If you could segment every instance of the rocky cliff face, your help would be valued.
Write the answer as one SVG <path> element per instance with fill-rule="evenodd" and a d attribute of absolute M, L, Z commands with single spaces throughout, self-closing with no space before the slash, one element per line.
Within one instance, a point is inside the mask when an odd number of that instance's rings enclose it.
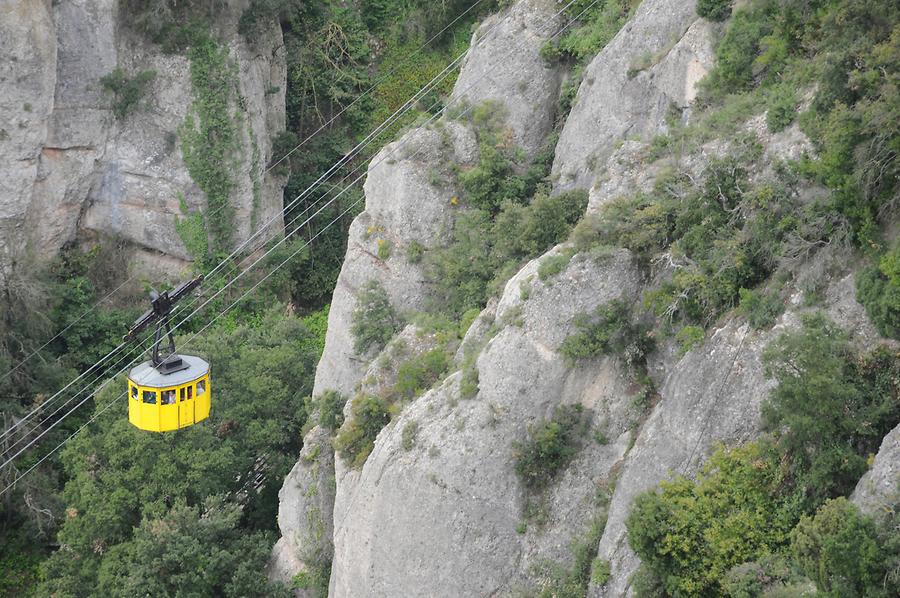
<path fill-rule="evenodd" d="M 284 482 L 279 522 L 283 535 L 273 555 L 272 577 L 286 580 L 309 565 L 309 556 L 326 554 L 331 565 L 330 596 L 505 596 L 542 586 L 548 563 L 570 564 L 572 543 L 588 542 L 611 567 L 607 582 L 588 587 L 589 596 L 630 596 L 630 577 L 640 562 L 629 546 L 624 523 L 636 495 L 675 475 L 693 476 L 718 442 L 733 447 L 759 435 L 759 407 L 772 388 L 762 365 L 762 350 L 784 330 L 797 326 L 802 303 L 797 296 L 772 330 L 755 332 L 737 315 L 723 319 L 698 346 L 682 355 L 667 341 L 649 356 L 647 367 L 659 394 L 647 406 L 638 402 L 624 356 L 596 358 L 574 367 L 561 356 L 560 345 L 573 330 L 573 318 L 613 299 L 635 303 L 648 283 L 628 251 L 574 255 L 560 274 L 548 278 L 537 275 L 541 263 L 573 249 L 564 244 L 525 265 L 473 323 L 457 353 L 456 370 L 468 355 L 468 363 L 408 405 L 380 433 L 363 467 L 354 470 L 329 450 L 316 427 L 304 440 L 321 448 L 314 459 L 301 460 Z M 696 17 L 694 2 L 644 0 L 632 19 L 589 65 L 556 149 L 553 176 L 555 190 L 590 188 L 589 213 L 615 197 L 649 189 L 660 172 L 673 166 L 700 175 L 711 158 L 721 154 L 730 141 L 709 142 L 676 164 L 646 161 L 649 140 L 664 129 L 674 110 L 689 120 L 697 82 L 713 65 L 713 25 Z M 316 394 L 333 388 L 349 397 L 380 382 L 379 355 L 356 355 L 350 328 L 358 290 L 370 279 L 381 281 L 396 309 L 414 311 L 427 304 L 430 291 L 419 267 L 405 260 L 403 248 L 414 240 L 428 246 L 444 243 L 454 219 L 453 188 L 436 189 L 425 181 L 428 172 L 453 162 L 464 168 L 476 158 L 474 136 L 464 125 L 447 121 L 442 127 L 412 131 L 373 161 L 366 186 L 366 211 L 354 221 L 346 260 L 334 296 L 325 351 L 317 373 Z M 538 15 L 552 15 L 555 3 L 523 0 L 485 23 L 500 23 L 498 44 L 523 44 L 511 62 L 495 58 L 502 48 L 473 48 L 452 97 L 514 103 L 507 122 L 512 137 L 530 151 L 540 146 L 552 123 L 559 76 L 535 57 L 543 41 Z M 525 438 L 528 427 L 566 405 L 578 405 L 604 442 L 587 443 L 541 497 L 541 523 L 524 525 L 534 497 L 515 473 L 512 444 Z M 879 339 L 855 297 L 851 275 L 831 283 L 825 292 L 824 310 L 865 345 Z M 764 148 L 759 177 L 771 176 L 770 163 L 810 150 L 808 142 L 794 126 L 776 135 L 761 132 L 758 117 L 744 124 Z M 871 474 L 860 483 L 859 500 L 894 478 L 890 465 L 896 442 L 887 438 Z M 309 491 L 324 470 L 334 475 L 334 494 Z M 331 534 L 309 534 L 309 512 L 321 513 Z M 379 238 L 392 242 L 389 259 L 377 257 Z M 475 396 L 461 390 L 463 377 L 478 379 Z M 417 430 L 412 444 L 403 434 L 407 429 Z M 603 533 L 585 537 L 592 524 Z M 400 334 L 410 340 L 417 335 L 409 328 Z"/>
<path fill-rule="evenodd" d="M 68 243 L 104 234 L 126 240 L 134 249 L 139 271 L 153 275 L 179 267 L 192 258 L 173 225 L 188 211 L 206 210 L 206 197 L 186 168 L 178 131 L 194 102 L 187 57 L 165 53 L 128 29 L 117 0 L 74 0 L 68 3 L 45 0 L 4 0 L 0 5 L 0 54 L 7 58 L 0 67 L 0 218 L 0 249 L 4 264 L 27 248 L 44 260 Z M 229 3 L 216 22 L 235 68 L 233 112 L 238 133 L 234 187 L 229 200 L 235 211 L 233 244 L 241 243 L 262 223 L 274 217 L 276 222 L 261 238 L 280 234 L 283 178 L 264 171 L 271 157 L 271 138 L 284 128 L 285 63 L 280 28 L 274 23 L 250 46 L 237 32 L 235 27 L 246 2 Z M 99 81 L 118 67 L 130 75 L 149 70 L 156 72 L 139 109 L 122 119 L 114 117 L 111 96 Z"/>

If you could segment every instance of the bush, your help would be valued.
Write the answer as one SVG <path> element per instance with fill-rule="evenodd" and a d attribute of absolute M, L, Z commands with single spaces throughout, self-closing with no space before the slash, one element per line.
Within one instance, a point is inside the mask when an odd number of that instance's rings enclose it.
<path fill-rule="evenodd" d="M 361 468 L 373 448 L 375 440 L 378 434 L 390 421 L 388 406 L 382 399 L 372 396 L 358 395 L 351 403 L 352 416 L 340 429 L 333 442 L 334 448 L 351 467 Z"/>
<path fill-rule="evenodd" d="M 847 596 L 885 597 L 898 595 L 885 585 L 888 558 L 877 534 L 875 522 L 861 514 L 854 504 L 841 497 L 824 503 L 813 517 L 803 517 L 791 534 L 791 552 L 800 569 L 810 578 L 815 581 L 820 591 L 826 596 L 837 598 Z M 900 586 L 894 585 L 894 590 L 900 589 Z"/>
<path fill-rule="evenodd" d="M 529 427 L 527 440 L 513 443 L 513 454 L 515 461 L 515 470 L 525 486 L 531 489 L 540 489 L 546 486 L 571 460 L 577 452 L 581 436 L 584 432 L 583 409 L 580 405 L 557 407 L 552 418 L 537 425 Z"/>
<path fill-rule="evenodd" d="M 894 249 L 882 257 L 877 267 L 871 267 L 861 270 L 856 276 L 857 299 L 866 309 L 867 313 L 882 335 L 891 338 L 900 339 L 900 243 Z"/>
<path fill-rule="evenodd" d="M 766 555 L 784 545 L 795 519 L 790 504 L 780 500 L 781 481 L 777 460 L 770 457 L 771 448 L 758 443 L 727 451 L 719 448 L 704 466 L 695 483 L 682 477 L 661 484 L 661 492 L 651 491 L 638 496 L 626 521 L 629 543 L 652 573 L 649 577 L 657 577 L 669 595 L 720 596 L 724 594 L 722 584 L 725 574 L 734 566 Z"/>
<path fill-rule="evenodd" d="M 450 363 L 449 355 L 441 348 L 436 348 L 404 362 L 398 368 L 395 390 L 401 399 L 411 399 L 431 387 L 448 370 Z"/>
<path fill-rule="evenodd" d="M 565 270 L 572 258 L 572 253 L 563 251 L 565 252 L 546 257 L 540 262 L 538 269 L 538 277 L 541 281 L 546 283 L 551 279 Z"/>
<path fill-rule="evenodd" d="M 386 292 L 380 282 L 373 279 L 366 283 L 361 289 L 357 298 L 357 305 L 352 314 L 351 332 L 354 338 L 354 349 L 357 354 L 366 354 L 372 349 L 381 350 L 402 326 L 402 322 L 391 304 Z"/>
<path fill-rule="evenodd" d="M 152 70 L 142 71 L 132 77 L 127 76 L 122 68 L 117 67 L 114 71 L 100 79 L 101 86 L 106 90 L 114 94 L 112 109 L 117 119 L 123 120 L 130 114 L 139 108 L 141 100 L 145 95 L 147 87 L 156 76 L 156 72 Z"/>
<path fill-rule="evenodd" d="M 551 196 L 545 190 L 539 189 L 530 205 L 522 205 L 506 200 L 494 216 L 484 210 L 470 210 L 458 215 L 453 232 L 454 240 L 448 247 L 431 249 L 426 257 L 426 273 L 435 286 L 436 294 L 435 309 L 454 317 L 472 309 L 482 309 L 491 291 L 500 291 L 507 280 L 528 259 L 541 254 L 566 237 L 585 209 L 588 195 L 582 190 Z"/>
<path fill-rule="evenodd" d="M 786 128 L 795 120 L 797 113 L 797 106 L 798 102 L 795 90 L 787 86 L 781 86 L 774 89 L 769 100 L 766 118 L 767 126 L 770 131 L 774 133 L 780 132 Z"/>
<path fill-rule="evenodd" d="M 731 14 L 731 10 L 732 0 L 698 0 L 697 7 L 697 14 L 702 17 L 715 21 L 725 21 Z"/>
<path fill-rule="evenodd" d="M 772 327 L 777 317 L 784 311 L 784 304 L 778 295 L 774 293 L 767 293 L 763 291 L 752 291 L 741 288 L 739 292 L 740 300 L 739 310 L 746 317 L 749 324 L 756 330 Z"/>
<path fill-rule="evenodd" d="M 795 488 L 807 506 L 813 508 L 826 499 L 849 494 L 867 468 L 866 459 L 869 454 L 877 452 L 883 437 L 900 422 L 900 359 L 884 347 L 859 357 L 852 349 L 846 334 L 819 314 L 804 316 L 802 330 L 784 334 L 766 349 L 764 356 L 767 372 L 779 383 L 762 407 L 764 425 L 775 433 Z"/>
<path fill-rule="evenodd" d="M 401 442 L 402 448 L 406 451 L 412 450 L 418 433 L 419 426 L 416 421 L 410 421 L 403 428 L 401 436 Z"/>
<path fill-rule="evenodd" d="M 343 410 L 346 400 L 341 394 L 333 390 L 328 390 L 313 398 L 307 397 L 306 402 L 306 407 L 310 420 L 308 425 L 315 423 L 328 430 L 334 431 L 341 427 L 344 421 Z"/>
<path fill-rule="evenodd" d="M 602 355 L 612 355 L 625 353 L 643 356 L 649 349 L 647 333 L 644 328 L 631 322 L 630 310 L 623 300 L 614 300 L 597 307 L 593 314 L 580 314 L 573 320 L 577 332 L 567 337 L 560 346 L 560 352 L 570 363 Z"/>

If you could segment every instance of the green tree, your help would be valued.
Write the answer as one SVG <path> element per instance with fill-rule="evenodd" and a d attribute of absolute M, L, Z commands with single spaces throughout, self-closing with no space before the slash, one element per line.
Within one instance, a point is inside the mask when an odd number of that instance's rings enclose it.
<path fill-rule="evenodd" d="M 785 545 L 791 528 L 796 520 L 794 509 L 780 498 L 781 477 L 776 460 L 770 457 L 771 448 L 761 443 L 752 443 L 732 450 L 718 449 L 704 466 L 695 483 L 682 477 L 661 484 L 661 491 L 651 491 L 638 496 L 626 521 L 630 545 L 658 578 L 670 596 L 721 596 L 723 576 L 734 566 L 766 555 Z"/>
<path fill-rule="evenodd" d="M 802 330 L 784 334 L 765 351 L 764 358 L 768 372 L 779 383 L 762 409 L 764 422 L 776 435 L 780 449 L 785 455 L 790 466 L 792 480 L 809 505 L 813 507 L 825 500 L 851 492 L 860 476 L 865 472 L 867 455 L 876 452 L 884 435 L 900 421 L 900 363 L 887 349 L 877 349 L 865 356 L 856 356 L 846 334 L 819 314 L 804 316 Z"/>
<path fill-rule="evenodd" d="M 856 507 L 844 497 L 825 502 L 812 517 L 803 517 L 791 534 L 791 552 L 796 562 L 807 576 L 814 580 L 823 595 L 836 598 L 840 597 L 863 596 L 871 598 L 895 596 L 900 587 L 895 578 L 891 584 L 886 583 L 889 558 L 873 520 L 862 515 Z"/>
<path fill-rule="evenodd" d="M 104 557 L 98 575 L 97 594 L 124 598 L 139 595 L 168 596 L 180 595 L 242 597 L 289 595 L 285 588 L 271 587 L 266 578 L 264 570 L 270 554 L 272 535 L 261 532 L 247 533 L 241 526 L 241 507 L 218 496 L 209 496 L 201 506 L 176 505 L 157 518 L 145 518 L 135 530 L 131 540 L 112 547 Z"/>

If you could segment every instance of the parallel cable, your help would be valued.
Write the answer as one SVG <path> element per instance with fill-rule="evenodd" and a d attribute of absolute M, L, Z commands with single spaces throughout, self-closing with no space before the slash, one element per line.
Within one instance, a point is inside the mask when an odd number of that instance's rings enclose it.
<path fill-rule="evenodd" d="M 199 333 L 206 330 L 213 322 L 226 313 L 240 301 L 248 295 L 273 274 L 304 249 L 320 234 L 334 224 L 360 202 L 364 198 L 360 198 L 326 226 L 318 232 L 304 244 L 296 250 L 263 278 L 254 285 L 240 297 L 218 314 L 199 331 L 192 336 L 186 343 L 190 343 Z M 267 256 L 282 243 L 288 238 L 286 237 L 279 241 L 261 257 L 256 260 L 245 270 L 240 273 L 214 295 L 205 301 L 200 307 L 196 309 L 187 316 L 172 329 L 173 332 L 206 305 L 210 303 L 213 299 L 235 282 L 261 260 Z M 84 428 L 88 424 L 85 424 L 61 443 L 37 463 L 22 474 L 0 492 L 0 496 L 11 488 L 29 472 L 35 468 L 38 464 L 47 458 Z M 548 39 L 553 39 L 563 32 L 573 23 L 599 2 L 599 0 L 593 0 L 581 13 L 566 23 Z M 351 183 L 344 187 L 341 191 L 314 214 L 310 219 L 325 209 L 341 195 L 347 191 L 360 180 L 365 176 L 365 172 Z M 570 0 L 563 8 L 554 15 L 545 19 L 545 24 L 560 15 L 578 0 Z M 463 96 L 465 92 L 472 88 L 482 78 L 487 75 L 487 70 L 471 84 L 459 97 Z M 127 391 L 123 393 L 111 401 L 101 412 L 106 410 L 111 404 L 127 394 Z M 442 114 L 439 113 L 432 116 L 423 126 L 426 126 Z M 473 107 L 469 105 L 461 114 L 462 117 L 469 112 Z M 385 157 L 374 164 L 369 165 L 370 170 L 376 165 L 389 158 Z M 23 451 L 34 444 L 38 440 L 36 439 L 24 447 Z M 78 403 L 75 409 L 86 401 L 90 396 Z M 472 48 L 468 48 L 460 57 L 464 57 Z M 395 151 L 403 146 L 402 141 L 394 150 Z M 97 414 L 89 420 L 89 423 L 95 420 Z M 2 465 L 4 466 L 13 460 L 11 459 Z M 417 155 L 421 149 L 415 152 L 413 156 Z M 54 425 L 66 417 L 60 418 Z M 500 24 L 494 24 L 494 29 Z M 478 42 L 471 47 L 476 47 Z M 483 41 L 487 35 L 480 40 Z"/>

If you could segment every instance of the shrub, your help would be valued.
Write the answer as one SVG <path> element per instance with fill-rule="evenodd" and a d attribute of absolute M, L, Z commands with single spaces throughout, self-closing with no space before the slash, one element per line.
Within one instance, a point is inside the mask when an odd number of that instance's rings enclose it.
<path fill-rule="evenodd" d="M 412 450 L 418 433 L 419 426 L 416 421 L 409 421 L 404 427 L 401 434 L 401 446 L 406 451 Z"/>
<path fill-rule="evenodd" d="M 448 369 L 450 362 L 448 354 L 441 348 L 436 348 L 404 362 L 399 366 L 395 388 L 400 397 L 404 399 L 411 399 L 431 387 Z"/>
<path fill-rule="evenodd" d="M 787 86 L 781 86 L 774 89 L 769 99 L 766 117 L 767 126 L 770 131 L 774 133 L 782 131 L 786 128 L 795 120 L 797 113 L 797 105 L 798 103 L 795 90 Z"/>
<path fill-rule="evenodd" d="M 311 420 L 328 430 L 334 431 L 341 427 L 344 421 L 343 410 L 346 400 L 341 394 L 333 390 L 328 390 L 315 397 L 307 397 L 306 402 L 306 408 Z"/>
<path fill-rule="evenodd" d="M 718 449 L 704 466 L 695 483 L 682 477 L 661 484 L 661 492 L 651 491 L 638 496 L 626 521 L 630 544 L 670 595 L 711 596 L 724 594 L 721 584 L 726 572 L 736 565 L 768 554 L 784 545 L 795 519 L 789 504 L 781 502 L 779 492 L 781 481 L 777 460 L 770 457 L 768 446 L 752 443 L 733 450 Z"/>
<path fill-rule="evenodd" d="M 873 597 L 895 595 L 885 585 L 888 558 L 877 534 L 875 523 L 869 518 L 862 516 L 856 506 L 841 497 L 826 502 L 819 508 L 814 517 L 803 517 L 791 534 L 791 552 L 800 569 L 817 584 L 819 590 L 829 597 L 858 596 L 869 596 Z"/>
<path fill-rule="evenodd" d="M 141 71 L 132 77 L 127 76 L 124 70 L 118 67 L 99 81 L 105 90 L 113 93 L 114 97 L 112 108 L 117 119 L 123 120 L 140 106 L 140 102 L 146 92 L 146 88 L 155 77 L 157 72 L 150 70 Z"/>
<path fill-rule="evenodd" d="M 560 348 L 560 353 L 571 363 L 581 359 L 586 359 L 601 355 L 610 355 L 622 353 L 636 353 L 643 356 L 649 349 L 647 335 L 643 327 L 633 324 L 628 306 L 621 300 L 614 300 L 597 307 L 593 314 L 579 314 L 573 321 L 577 331 L 565 339 Z"/>
<path fill-rule="evenodd" d="M 795 487 L 808 506 L 814 507 L 826 499 L 850 493 L 865 470 L 867 454 L 877 452 L 882 439 L 900 420 L 900 360 L 884 347 L 860 356 L 853 351 L 846 334 L 818 313 L 804 316 L 802 330 L 784 334 L 767 348 L 763 355 L 768 373 L 779 383 L 762 407 L 763 423 L 777 435 L 779 449 L 783 454 Z"/>
<path fill-rule="evenodd" d="M 866 309 L 867 313 L 882 335 L 891 338 L 900 339 L 900 243 L 894 249 L 882 257 L 877 267 L 871 267 L 861 270 L 856 276 L 857 299 Z"/>
<path fill-rule="evenodd" d="M 705 330 L 697 326 L 685 326 L 675 334 L 675 338 L 679 345 L 679 351 L 680 355 L 684 355 L 695 347 L 702 345 L 705 340 Z"/>
<path fill-rule="evenodd" d="M 546 486 L 571 460 L 577 452 L 580 439 L 584 432 L 583 409 L 580 405 L 557 407 L 550 419 L 528 428 L 528 438 L 523 442 L 513 442 L 513 453 L 516 471 L 525 486 L 531 489 L 540 489 Z"/>
<path fill-rule="evenodd" d="M 541 281 L 545 282 L 559 274 L 566 269 L 573 255 L 569 252 L 563 252 L 544 258 L 541 262 L 538 269 L 538 276 Z"/>
<path fill-rule="evenodd" d="M 749 324 L 756 330 L 767 328 L 773 325 L 776 319 L 784 311 L 784 305 L 777 293 L 768 293 L 761 291 L 752 291 L 741 288 L 739 292 L 740 296 L 740 312 L 746 317 Z"/>
<path fill-rule="evenodd" d="M 732 0 L 698 0 L 697 7 L 697 14 L 702 17 L 715 21 L 725 21 L 731 14 L 731 10 Z"/>
<path fill-rule="evenodd" d="M 351 332 L 354 338 L 354 351 L 361 355 L 367 353 L 372 349 L 381 350 L 402 326 L 402 322 L 391 304 L 386 292 L 380 282 L 373 279 L 366 283 L 361 289 L 357 298 L 357 305 L 352 314 Z"/>
<path fill-rule="evenodd" d="M 608 581 L 611 575 L 611 565 L 609 561 L 598 557 L 593 560 L 591 567 L 591 583 L 597 586 L 602 586 Z"/>
<path fill-rule="evenodd" d="M 755 80 L 754 62 L 759 53 L 761 41 L 772 32 L 772 24 L 769 19 L 769 14 L 765 7 L 752 6 L 737 11 L 716 51 L 716 66 L 704 80 L 701 85 L 704 93 L 715 98 L 721 98 L 729 94 L 748 90 Z M 708 0 L 709 4 L 722 5 L 721 0 Z"/>
<path fill-rule="evenodd" d="M 340 429 L 333 442 L 335 450 L 353 467 L 362 467 L 373 448 L 375 440 L 378 434 L 390 421 L 390 416 L 387 404 L 380 398 L 372 396 L 360 395 L 353 399 L 351 406 L 352 417 Z"/>
<path fill-rule="evenodd" d="M 408 262 L 412 264 L 416 264 L 421 262 L 425 249 L 423 245 L 416 240 L 412 240 L 407 247 L 406 256 Z"/>

